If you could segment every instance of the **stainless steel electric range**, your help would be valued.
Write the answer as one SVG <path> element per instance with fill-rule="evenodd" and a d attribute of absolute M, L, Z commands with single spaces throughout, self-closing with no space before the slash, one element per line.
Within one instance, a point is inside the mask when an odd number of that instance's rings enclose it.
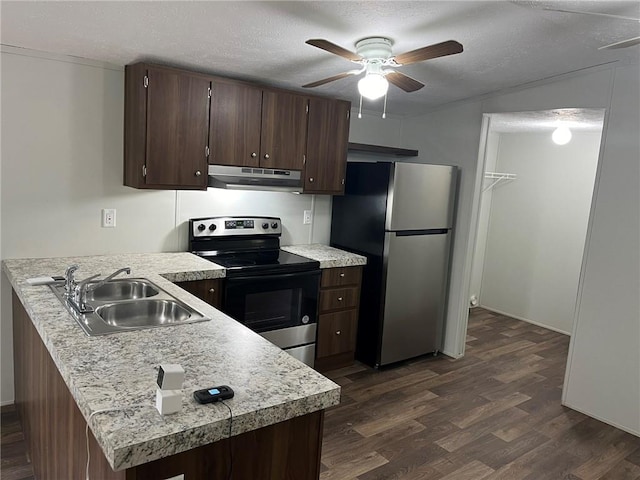
<path fill-rule="evenodd" d="M 319 262 L 280 250 L 280 239 L 282 232 L 281 219 L 274 217 L 233 217 L 198 218 L 189 220 L 189 251 L 226 268 L 226 278 L 221 311 L 247 326 L 308 365 L 314 366 L 318 297 L 320 278 Z"/>

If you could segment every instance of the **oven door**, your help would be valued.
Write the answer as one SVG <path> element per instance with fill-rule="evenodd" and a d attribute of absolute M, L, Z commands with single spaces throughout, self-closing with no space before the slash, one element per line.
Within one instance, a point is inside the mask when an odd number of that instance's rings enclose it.
<path fill-rule="evenodd" d="M 256 332 L 263 332 L 316 323 L 320 277 L 320 269 L 302 272 L 235 277 L 227 278 L 223 306 L 222 310 L 227 314 Z"/>

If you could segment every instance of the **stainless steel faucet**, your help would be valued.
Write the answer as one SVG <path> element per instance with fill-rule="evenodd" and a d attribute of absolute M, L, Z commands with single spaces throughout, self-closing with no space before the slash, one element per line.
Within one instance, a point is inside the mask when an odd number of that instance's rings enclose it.
<path fill-rule="evenodd" d="M 80 267 L 74 264 L 68 267 L 65 272 L 65 294 L 69 299 L 75 291 L 76 285 L 75 281 L 74 276 L 75 271 Z"/>
<path fill-rule="evenodd" d="M 118 275 L 125 272 L 131 274 L 131 267 L 125 267 L 114 272 L 110 275 L 90 285 L 90 283 L 102 274 L 93 275 L 77 283 L 74 278 L 74 272 L 78 269 L 78 265 L 73 265 L 66 269 L 65 275 L 66 279 L 65 288 L 65 294 L 72 305 L 81 313 L 88 313 L 94 310 L 86 304 L 86 297 L 87 293 L 98 288 Z"/>

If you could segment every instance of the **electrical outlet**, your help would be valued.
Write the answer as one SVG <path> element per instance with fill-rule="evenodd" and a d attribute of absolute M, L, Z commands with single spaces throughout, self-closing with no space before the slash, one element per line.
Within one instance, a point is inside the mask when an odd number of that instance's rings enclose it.
<path fill-rule="evenodd" d="M 303 223 L 304 224 L 311 224 L 312 222 L 312 211 L 310 210 L 304 210 Z"/>
<path fill-rule="evenodd" d="M 109 228 L 116 227 L 116 209 L 102 209 L 102 227 Z"/>

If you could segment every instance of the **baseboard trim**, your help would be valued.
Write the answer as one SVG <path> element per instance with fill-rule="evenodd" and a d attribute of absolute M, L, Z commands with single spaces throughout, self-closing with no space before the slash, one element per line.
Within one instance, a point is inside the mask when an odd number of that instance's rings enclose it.
<path fill-rule="evenodd" d="M 513 318 L 519 320 L 541 327 L 549 330 L 569 336 L 571 336 L 571 333 L 542 323 L 525 318 L 514 315 L 510 313 L 498 310 L 494 308 L 483 305 L 479 305 L 477 306 L 486 310 Z"/>
<path fill-rule="evenodd" d="M 441 353 L 445 355 L 454 359 L 458 359 L 464 357 L 464 354 L 454 354 L 451 352 L 444 350 Z"/>
<path fill-rule="evenodd" d="M 588 412 L 574 406 L 569 403 L 565 402 L 561 402 L 562 405 L 566 407 L 576 411 L 590 417 L 607 424 L 625 432 L 631 434 L 635 436 L 640 437 L 640 431 L 635 431 L 629 428 L 610 421 L 601 417 Z"/>

